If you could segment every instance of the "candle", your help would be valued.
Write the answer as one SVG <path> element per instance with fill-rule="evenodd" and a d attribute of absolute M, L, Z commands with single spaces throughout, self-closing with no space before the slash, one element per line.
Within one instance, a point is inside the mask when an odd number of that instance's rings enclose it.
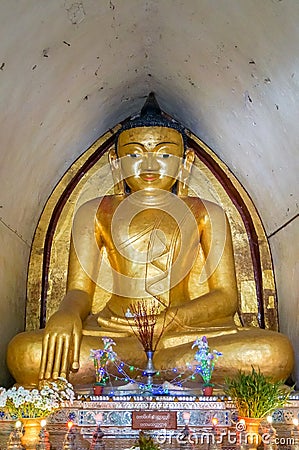
<path fill-rule="evenodd" d="M 271 424 L 273 423 L 273 419 L 272 416 L 267 416 L 267 421 L 270 425 Z"/>
<path fill-rule="evenodd" d="M 238 423 L 242 425 L 242 427 L 240 425 L 239 430 L 240 431 L 241 431 L 241 427 L 243 432 L 245 429 L 246 431 L 246 424 L 244 419 L 240 419 Z"/>
<path fill-rule="evenodd" d="M 73 426 L 74 425 L 72 421 L 68 421 L 67 426 L 69 431 L 71 431 L 71 430 Z"/>
<path fill-rule="evenodd" d="M 47 423 L 46 419 L 42 419 L 41 422 L 41 427 L 44 428 L 45 427 Z"/>
<path fill-rule="evenodd" d="M 217 426 L 218 424 L 218 419 L 215 417 L 213 417 L 211 421 L 212 421 L 213 426 Z"/>
<path fill-rule="evenodd" d="M 22 427 L 22 423 L 19 419 L 17 422 L 16 420 L 15 427 L 17 429 L 18 429 Z"/>

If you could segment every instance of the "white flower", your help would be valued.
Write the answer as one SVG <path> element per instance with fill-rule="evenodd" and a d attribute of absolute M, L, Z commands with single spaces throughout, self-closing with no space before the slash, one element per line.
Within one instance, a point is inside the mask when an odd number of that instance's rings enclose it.
<path fill-rule="evenodd" d="M 61 407 L 65 401 L 73 402 L 75 395 L 71 384 L 61 377 L 58 383 L 54 382 L 44 382 L 44 384 L 40 390 L 36 389 L 29 390 L 21 386 L 19 388 L 13 387 L 7 390 L 0 387 L 0 410 L 4 410 L 10 414 L 12 418 L 33 417 L 43 417 L 50 414 Z"/>
<path fill-rule="evenodd" d="M 3 388 L 1 388 L 0 397 L 0 408 L 4 407 L 6 405 L 7 397 L 7 393 L 5 389 Z"/>

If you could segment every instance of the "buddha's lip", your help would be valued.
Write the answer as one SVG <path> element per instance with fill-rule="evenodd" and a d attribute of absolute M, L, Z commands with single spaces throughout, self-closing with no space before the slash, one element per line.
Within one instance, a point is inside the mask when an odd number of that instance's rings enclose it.
<path fill-rule="evenodd" d="M 145 174 L 141 174 L 140 176 L 143 180 L 148 181 L 153 181 L 159 178 L 160 177 L 159 174 L 151 173 L 143 173 Z"/>

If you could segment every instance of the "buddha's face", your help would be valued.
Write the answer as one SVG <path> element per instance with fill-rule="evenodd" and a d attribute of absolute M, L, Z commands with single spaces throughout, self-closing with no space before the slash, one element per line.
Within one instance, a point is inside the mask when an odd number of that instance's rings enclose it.
<path fill-rule="evenodd" d="M 184 151 L 183 139 L 180 133 L 174 129 L 163 127 L 141 127 L 123 131 L 119 136 L 118 145 L 118 155 L 121 160 L 121 164 L 122 174 L 132 192 L 144 189 L 159 189 L 170 190 L 176 181 L 180 170 Z"/>

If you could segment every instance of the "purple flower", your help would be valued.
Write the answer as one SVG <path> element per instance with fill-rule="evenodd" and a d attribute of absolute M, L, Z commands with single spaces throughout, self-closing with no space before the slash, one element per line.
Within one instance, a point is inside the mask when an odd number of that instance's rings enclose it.
<path fill-rule="evenodd" d="M 117 356 L 112 347 L 115 343 L 112 338 L 106 337 L 102 338 L 104 348 L 102 349 L 90 350 L 90 358 L 93 359 L 96 375 L 97 381 L 101 381 L 101 379 L 105 377 L 107 373 L 105 369 L 109 361 L 114 361 Z"/>
<path fill-rule="evenodd" d="M 196 372 L 200 374 L 205 384 L 209 383 L 214 369 L 215 364 L 217 361 L 219 356 L 222 356 L 222 353 L 215 350 L 211 351 L 208 344 L 208 340 L 206 336 L 201 337 L 203 338 L 198 338 L 193 342 L 192 348 L 197 347 L 198 348 L 193 358 L 199 363 L 196 366 Z"/>

